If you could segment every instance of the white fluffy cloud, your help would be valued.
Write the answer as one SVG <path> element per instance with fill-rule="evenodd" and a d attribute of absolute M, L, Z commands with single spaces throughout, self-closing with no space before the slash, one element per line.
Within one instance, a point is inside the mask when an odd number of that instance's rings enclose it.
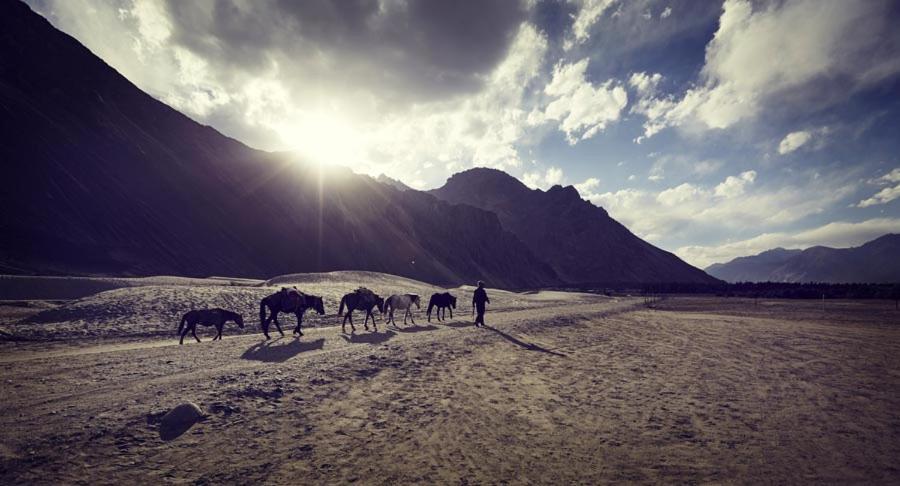
<path fill-rule="evenodd" d="M 872 196 L 859 202 L 856 206 L 862 208 L 889 203 L 894 200 L 900 198 L 900 168 L 896 168 L 883 176 L 876 179 L 870 182 L 879 185 L 888 185 Z"/>
<path fill-rule="evenodd" d="M 778 247 L 803 249 L 812 246 L 821 245 L 839 248 L 857 246 L 888 233 L 900 233 L 900 219 L 892 218 L 876 218 L 860 222 L 833 222 L 816 228 L 794 232 L 782 232 L 764 233 L 749 239 L 710 246 L 685 246 L 677 249 L 675 253 L 693 265 L 704 268 L 714 263 L 723 263 L 741 256 L 754 255 Z"/>
<path fill-rule="evenodd" d="M 582 0 L 580 8 L 573 23 L 572 30 L 572 38 L 568 39 L 565 44 L 566 51 L 570 49 L 575 45 L 583 43 L 590 37 L 590 31 L 593 26 L 610 6 L 614 4 L 618 0 Z"/>
<path fill-rule="evenodd" d="M 557 122 L 560 131 L 564 132 L 570 145 L 575 145 L 578 141 L 588 139 L 606 128 L 609 123 L 618 120 L 628 101 L 627 93 L 623 87 L 614 81 L 610 80 L 598 86 L 594 86 L 587 78 L 588 59 L 583 59 L 573 64 L 560 63 L 555 66 L 552 78 L 543 91 L 551 100 L 542 111 L 534 111 L 530 116 L 530 121 L 535 124 L 551 121 Z"/>
<path fill-rule="evenodd" d="M 590 198 L 592 202 L 605 208 L 614 217 L 640 236 L 652 241 L 673 240 L 686 237 L 695 232 L 744 231 L 756 229 L 782 228 L 787 225 L 794 224 L 808 216 L 821 213 L 835 206 L 853 193 L 856 188 L 845 179 L 822 179 L 819 184 L 821 190 L 811 193 L 804 187 L 789 185 L 774 187 L 755 187 L 756 171 L 746 171 L 734 176 L 729 176 L 714 186 L 684 183 L 657 192 L 631 188 L 597 194 Z"/>
<path fill-rule="evenodd" d="M 547 189 L 555 185 L 562 184 L 565 179 L 562 169 L 552 166 L 542 172 L 540 171 L 525 172 L 522 177 L 522 182 L 527 186 L 531 188 Z"/>
<path fill-rule="evenodd" d="M 814 139 L 818 142 L 814 148 L 821 148 L 824 144 L 825 136 L 829 134 L 831 130 L 827 127 L 823 127 L 816 129 L 801 130 L 789 133 L 780 141 L 778 148 L 778 154 L 785 155 L 795 151 L 804 146 L 808 146 Z"/>
<path fill-rule="evenodd" d="M 843 80 L 842 96 L 900 71 L 900 55 L 890 50 L 879 50 L 878 46 L 892 30 L 884 15 L 885 3 L 873 2 L 863 4 L 836 0 L 801 0 L 754 8 L 749 0 L 725 0 L 718 31 L 708 45 L 700 84 L 679 96 L 653 97 L 638 105 L 638 111 L 647 117 L 643 137 L 650 137 L 666 127 L 675 126 L 697 130 L 726 128 L 742 120 L 754 118 L 769 100 L 788 91 L 800 89 L 820 80 Z M 812 101 L 805 99 L 803 105 L 813 105 Z M 830 101 L 816 99 L 817 103 Z"/>

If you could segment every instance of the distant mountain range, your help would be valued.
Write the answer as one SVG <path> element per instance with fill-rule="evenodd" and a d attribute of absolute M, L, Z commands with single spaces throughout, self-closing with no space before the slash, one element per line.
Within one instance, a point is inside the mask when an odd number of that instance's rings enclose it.
<path fill-rule="evenodd" d="M 857 247 L 838 249 L 821 246 L 812 247 L 805 250 L 789 250 L 778 248 L 752 256 L 738 258 L 723 264 L 715 264 L 706 268 L 707 273 L 723 280 L 731 282 L 747 281 L 752 282 L 818 282 L 841 283 L 891 283 L 900 282 L 900 234 L 888 234 Z"/>
<path fill-rule="evenodd" d="M 0 185 L 0 273 L 134 276 L 160 274 L 192 276 L 225 275 L 263 278 L 297 271 L 366 270 L 392 273 L 438 284 L 484 281 L 499 287 L 535 287 L 581 282 L 716 282 L 713 278 L 635 236 L 600 209 L 580 199 L 572 187 L 533 192 L 502 171 L 475 170 L 456 175 L 430 195 L 383 176 L 377 180 L 339 168 L 322 168 L 297 162 L 291 155 L 257 151 L 194 121 L 143 92 L 74 39 L 56 29 L 22 2 L 0 1 Z"/>
<path fill-rule="evenodd" d="M 451 203 L 472 205 L 496 213 L 503 225 L 522 240 L 536 255 L 549 263 L 564 281 L 579 283 L 656 283 L 660 282 L 715 283 L 715 279 L 677 257 L 642 240 L 609 216 L 605 210 L 582 199 L 574 187 L 554 186 L 548 190 L 530 189 L 517 179 L 499 170 L 482 168 L 476 168 L 452 176 L 443 187 L 429 192 Z"/>

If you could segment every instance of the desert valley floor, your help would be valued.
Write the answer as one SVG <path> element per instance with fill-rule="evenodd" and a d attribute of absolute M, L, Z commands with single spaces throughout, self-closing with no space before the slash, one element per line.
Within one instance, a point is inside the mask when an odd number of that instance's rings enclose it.
<path fill-rule="evenodd" d="M 656 482 L 897 483 L 900 477 L 900 313 L 887 301 L 820 302 L 671 297 L 648 309 L 641 298 L 546 292 L 523 294 L 493 291 L 487 329 L 471 327 L 470 288 L 455 289 L 461 304 L 449 322 L 426 322 L 424 309 L 416 312 L 417 325 L 386 326 L 380 317 L 378 333 L 341 334 L 336 315 L 336 297 L 359 282 L 383 294 L 415 291 L 426 296 L 437 288 L 399 277 L 344 272 L 335 274 L 290 276 L 268 282 L 167 280 L 105 282 L 111 289 L 72 300 L 21 300 L 0 306 L 0 376 L 4 392 L 0 410 L 0 483 L 350 483 L 541 483 Z M 294 316 L 280 317 L 287 335 L 265 342 L 258 330 L 258 299 L 287 283 L 326 296 L 327 315 L 306 318 L 312 326 L 300 339 L 291 336 Z M 229 306 L 243 312 L 248 325 L 243 332 L 228 323 L 223 341 L 211 342 L 211 331 L 204 329 L 201 342 L 178 345 L 174 329 L 181 312 L 200 306 Z M 208 416 L 175 440 L 162 441 L 157 424 L 160 414 L 185 401 L 197 402 Z M 91 281 L 57 282 L 76 289 Z M 20 281 L 17 288 L 44 284 Z"/>

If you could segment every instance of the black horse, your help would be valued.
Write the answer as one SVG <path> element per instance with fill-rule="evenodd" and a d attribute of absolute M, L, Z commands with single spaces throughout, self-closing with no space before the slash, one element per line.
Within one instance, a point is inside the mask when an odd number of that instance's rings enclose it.
<path fill-rule="evenodd" d="M 270 339 L 268 332 L 270 322 L 274 321 L 277 329 L 282 336 L 285 336 L 277 319 L 278 312 L 285 312 L 294 313 L 297 318 L 297 325 L 293 334 L 303 335 L 301 328 L 303 315 L 307 309 L 313 308 L 320 316 L 325 314 L 323 301 L 322 297 L 303 293 L 295 288 L 288 289 L 283 287 L 280 291 L 263 298 L 260 303 L 260 316 L 261 326 L 266 339 Z M 270 310 L 267 318 L 266 308 Z"/>
<path fill-rule="evenodd" d="M 450 293 L 444 292 L 446 293 L 436 293 L 431 296 L 427 310 L 428 323 L 430 320 L 433 307 L 437 307 L 436 318 L 440 321 L 446 317 L 446 310 L 450 309 L 450 318 L 453 319 L 452 309 L 456 308 L 457 298 Z"/>
<path fill-rule="evenodd" d="M 211 326 L 215 326 L 217 330 L 217 334 L 212 340 L 221 340 L 223 327 L 226 322 L 231 321 L 235 322 L 239 328 L 243 329 L 244 325 L 242 317 L 240 314 L 219 308 L 209 309 L 192 310 L 183 315 L 178 328 L 180 336 L 180 340 L 179 344 L 183 344 L 184 337 L 190 331 L 195 339 L 200 342 L 196 334 L 196 325 Z"/>
<path fill-rule="evenodd" d="M 366 330 L 368 330 L 368 321 L 371 316 L 374 329 L 377 333 L 377 327 L 374 314 L 372 314 L 373 308 L 377 307 L 380 313 L 384 314 L 384 299 L 368 289 L 364 288 L 360 288 L 355 291 L 347 294 L 342 297 L 339 308 L 338 317 L 343 316 L 343 310 L 346 304 L 347 309 L 347 313 L 342 322 L 342 332 L 345 332 L 345 326 L 348 320 L 350 321 L 352 333 L 356 331 L 352 321 L 352 312 L 356 309 L 361 309 L 366 311 L 366 318 L 364 324 Z"/>

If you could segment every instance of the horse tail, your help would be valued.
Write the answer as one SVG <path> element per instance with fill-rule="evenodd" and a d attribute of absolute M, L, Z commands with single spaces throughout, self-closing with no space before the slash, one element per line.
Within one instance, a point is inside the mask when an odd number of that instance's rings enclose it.
<path fill-rule="evenodd" d="M 431 299 L 427 308 L 426 315 L 430 315 L 431 314 L 434 307 L 435 307 L 435 303 L 434 299 Z"/>
<path fill-rule="evenodd" d="M 260 319 L 261 325 L 265 322 L 266 318 L 266 300 L 265 298 L 260 301 Z"/>
<path fill-rule="evenodd" d="M 392 304 L 392 298 L 389 298 L 385 300 L 383 305 L 382 308 L 383 309 L 382 313 L 386 313 L 390 312 L 390 308 L 393 307 Z M 376 308 L 377 306 L 377 301 L 376 303 Z"/>
<path fill-rule="evenodd" d="M 347 297 L 343 296 L 340 301 L 339 308 L 338 317 L 342 317 Z"/>
<path fill-rule="evenodd" d="M 182 332 L 187 321 L 187 315 L 189 314 L 184 314 L 179 324 L 178 328 L 178 332 L 179 334 Z"/>

